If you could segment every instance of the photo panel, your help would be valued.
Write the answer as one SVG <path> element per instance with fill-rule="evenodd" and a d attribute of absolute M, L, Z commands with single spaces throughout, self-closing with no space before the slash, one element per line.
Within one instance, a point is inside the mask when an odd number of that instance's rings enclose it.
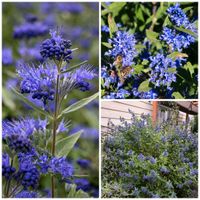
<path fill-rule="evenodd" d="M 99 103 L 98 99 L 99 91 L 99 2 L 2 2 L 2 9 L 2 47 L 2 89 L 3 93 L 2 104 L 2 192 L 2 198 L 97 198 L 99 194 Z"/>
<path fill-rule="evenodd" d="M 198 2 L 119 2 L 101 2 L 101 54 L 101 97 L 104 99 L 198 99 L 198 33 Z"/>
<path fill-rule="evenodd" d="M 198 198 L 198 101 L 141 101 L 116 100 L 114 101 L 102 101 L 101 114 L 101 152 L 102 156 L 101 183 L 101 198 Z"/>

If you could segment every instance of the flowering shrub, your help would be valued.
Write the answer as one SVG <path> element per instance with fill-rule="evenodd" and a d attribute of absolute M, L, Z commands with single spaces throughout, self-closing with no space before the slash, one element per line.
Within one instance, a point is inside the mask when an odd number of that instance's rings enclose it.
<path fill-rule="evenodd" d="M 143 198 L 158 198 L 197 197 L 198 181 L 198 142 L 197 133 L 193 133 L 188 130 L 186 130 L 185 125 L 173 125 L 174 123 L 172 119 L 154 127 L 149 116 L 142 115 L 140 119 L 138 118 L 130 111 L 132 115 L 131 121 L 130 123 L 121 118 L 121 125 L 110 124 L 108 133 L 103 137 L 102 146 L 102 193 L 103 197 L 119 197 L 124 198 L 128 197 Z"/>
<path fill-rule="evenodd" d="M 174 98 L 178 99 L 185 98 L 197 98 L 197 88 L 198 84 L 197 75 L 197 50 L 198 46 L 197 25 L 197 4 L 186 5 L 169 3 L 127 3 L 123 2 L 119 3 L 115 2 L 110 4 L 102 3 L 102 56 L 102 68 L 101 72 L 102 82 L 102 98 L 109 99 L 141 98 L 144 99 L 167 98 L 169 99 Z M 134 11 L 135 15 L 131 15 Z"/>
<path fill-rule="evenodd" d="M 38 23 L 36 16 L 28 15 L 25 20 L 32 25 L 21 25 L 14 28 L 14 40 L 20 40 L 25 39 L 31 41 L 46 34 L 45 30 L 50 33 L 50 36 L 40 40 L 39 49 L 37 49 L 42 59 L 40 63 L 36 62 L 29 64 L 23 59 L 15 63 L 16 56 L 9 49 L 5 49 L 3 57 L 7 59 L 3 64 L 9 71 L 10 65 L 16 65 L 17 81 L 15 85 L 9 86 L 9 91 L 4 90 L 25 104 L 17 109 L 22 109 L 21 115 L 11 115 L 3 120 L 2 124 L 3 128 L 2 138 L 3 142 L 2 163 L 3 191 L 3 197 L 18 198 L 66 197 L 98 197 L 98 156 L 98 129 L 92 128 L 95 123 L 98 103 L 97 101 L 93 101 L 97 96 L 95 85 L 97 81 L 98 69 L 92 65 L 86 63 L 86 61 L 76 64 L 73 63 L 77 48 L 72 48 L 73 44 L 70 40 L 66 40 L 64 35 L 58 30 L 51 29 L 46 25 Z M 78 126 L 67 119 L 66 116 L 73 120 L 74 117 L 72 113 L 84 107 L 88 107 L 82 112 L 79 112 L 78 117 L 85 115 L 94 119 L 90 121 L 88 126 L 80 120 Z M 87 109 L 90 109 L 95 112 L 94 117 Z M 73 9 L 69 12 L 73 11 L 74 4 L 65 9 Z M 80 4 L 81 11 L 86 7 Z M 87 147 L 88 145 L 93 152 L 91 154 Z M 16 77 L 15 73 L 10 70 L 10 73 Z M 39 30 L 39 24 L 44 28 Z M 23 3 L 17 5 L 23 7 Z M 76 13 L 82 12 L 76 9 Z M 70 126 L 76 126 L 70 130 Z M 77 94 L 75 99 L 73 93 Z M 48 8 L 52 9 L 53 4 Z M 29 115 L 26 114 L 28 109 Z"/>

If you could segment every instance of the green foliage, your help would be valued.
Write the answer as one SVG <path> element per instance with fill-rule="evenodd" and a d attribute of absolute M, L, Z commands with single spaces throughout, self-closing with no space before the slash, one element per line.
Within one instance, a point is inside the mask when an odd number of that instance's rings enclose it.
<path fill-rule="evenodd" d="M 74 135 L 69 136 L 57 141 L 56 144 L 56 156 L 61 157 L 66 157 L 73 148 L 74 146 L 77 142 L 83 131 L 79 131 L 79 132 L 72 134 Z"/>
<path fill-rule="evenodd" d="M 86 105 L 96 98 L 97 98 L 99 94 L 98 92 L 89 97 L 82 99 L 79 101 L 71 105 L 62 111 L 60 115 L 59 114 L 58 119 L 61 117 L 62 117 L 62 115 L 70 113 L 78 110 Z"/>

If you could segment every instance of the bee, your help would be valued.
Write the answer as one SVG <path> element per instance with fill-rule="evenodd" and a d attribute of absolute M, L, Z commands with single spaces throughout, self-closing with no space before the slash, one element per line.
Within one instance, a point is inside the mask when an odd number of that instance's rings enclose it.
<path fill-rule="evenodd" d="M 122 56 L 118 55 L 115 60 L 113 64 L 116 68 L 117 72 L 117 74 L 119 77 L 121 83 L 123 84 L 125 80 L 126 77 L 131 73 L 132 67 L 130 66 L 125 66 L 124 68 L 123 64 L 123 60 Z"/>

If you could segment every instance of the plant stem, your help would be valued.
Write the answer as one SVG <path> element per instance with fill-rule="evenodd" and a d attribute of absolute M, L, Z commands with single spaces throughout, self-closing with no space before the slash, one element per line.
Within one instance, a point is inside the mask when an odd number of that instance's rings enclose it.
<path fill-rule="evenodd" d="M 56 138 L 57 122 L 58 111 L 59 103 L 59 88 L 60 76 L 60 72 L 61 64 L 59 64 L 58 66 L 57 64 L 58 71 L 56 83 L 55 100 L 54 114 L 53 119 L 53 131 L 52 148 L 52 156 L 55 156 L 55 148 Z M 51 178 L 51 186 L 52 198 L 56 197 L 55 196 L 55 179 L 53 175 Z"/>
<path fill-rule="evenodd" d="M 156 14 L 156 8 L 157 10 L 156 2 L 152 2 L 153 6 L 152 11 L 153 16 L 152 23 L 150 29 L 152 32 L 157 21 Z"/>
<path fill-rule="evenodd" d="M 9 193 L 10 187 L 11 179 L 9 179 L 8 182 L 6 190 L 6 196 L 7 198 Z M 11 162 L 11 168 L 13 165 L 13 161 L 14 159 L 12 157 Z"/>

